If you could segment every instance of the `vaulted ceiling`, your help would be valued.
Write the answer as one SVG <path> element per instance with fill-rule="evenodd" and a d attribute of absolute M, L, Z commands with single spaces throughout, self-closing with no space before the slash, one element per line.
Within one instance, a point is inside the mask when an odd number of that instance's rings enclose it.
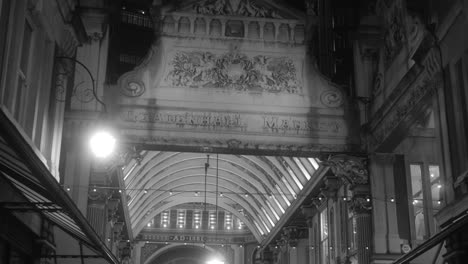
<path fill-rule="evenodd" d="M 223 209 L 230 212 L 244 223 L 259 242 L 270 233 L 281 218 L 298 199 L 307 195 L 304 186 L 318 175 L 321 168 L 319 160 L 314 158 L 274 156 L 262 156 L 215 154 L 176 152 L 143 151 L 140 159 L 131 160 L 123 169 L 124 179 L 128 196 L 128 207 L 133 235 L 138 235 L 148 222 L 158 214 L 173 207 L 191 203 L 204 203 L 218 206 Z"/>

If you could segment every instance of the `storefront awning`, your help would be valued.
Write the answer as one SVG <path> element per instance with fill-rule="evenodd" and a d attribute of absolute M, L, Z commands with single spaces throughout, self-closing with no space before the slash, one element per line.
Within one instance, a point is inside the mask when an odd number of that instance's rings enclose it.
<path fill-rule="evenodd" d="M 96 252 L 96 257 L 101 257 L 112 263 L 119 263 L 117 259 L 107 247 L 89 224 L 84 216 L 43 162 L 35 152 L 35 148 L 25 139 L 4 111 L 0 110 L 0 122 L 2 125 L 0 131 L 0 171 L 2 176 L 11 183 L 14 188 L 21 192 L 28 202 L 24 203 L 12 202 L 3 202 L 2 206 L 12 210 L 26 210 L 37 211 L 46 217 L 61 229 L 92 250 Z"/>

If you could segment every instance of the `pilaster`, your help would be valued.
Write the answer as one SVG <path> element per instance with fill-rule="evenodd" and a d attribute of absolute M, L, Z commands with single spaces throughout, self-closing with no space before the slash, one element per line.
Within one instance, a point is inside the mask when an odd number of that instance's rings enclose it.
<path fill-rule="evenodd" d="M 309 262 L 311 264 L 315 264 L 315 254 L 317 254 L 316 247 L 314 239 L 314 228 L 313 230 L 314 224 L 313 217 L 318 214 L 318 211 L 315 205 L 309 205 L 307 206 L 302 206 L 301 208 L 302 212 L 306 217 L 307 221 L 308 235 L 308 242 Z"/>
<path fill-rule="evenodd" d="M 244 264 L 245 258 L 245 250 L 243 246 L 241 245 L 233 245 L 231 246 L 234 252 L 234 260 L 233 264 Z"/>

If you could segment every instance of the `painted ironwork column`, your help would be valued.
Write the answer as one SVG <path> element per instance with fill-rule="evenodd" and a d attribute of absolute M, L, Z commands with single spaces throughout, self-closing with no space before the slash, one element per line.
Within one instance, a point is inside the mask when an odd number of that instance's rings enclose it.
<path fill-rule="evenodd" d="M 370 262 L 371 243 L 372 237 L 371 206 L 369 179 L 367 164 L 367 158 L 357 157 L 345 155 L 336 155 L 323 162 L 323 165 L 329 166 L 334 174 L 338 177 L 348 186 L 352 194 L 350 207 L 354 214 L 356 221 L 357 253 L 358 264 L 369 264 Z"/>
<path fill-rule="evenodd" d="M 371 244 L 372 235 L 371 208 L 371 201 L 369 197 L 369 185 L 357 185 L 352 187 L 353 196 L 351 202 L 350 206 L 356 220 L 356 225 L 357 235 L 356 239 L 357 245 L 357 258 L 359 264 L 370 264 Z"/>

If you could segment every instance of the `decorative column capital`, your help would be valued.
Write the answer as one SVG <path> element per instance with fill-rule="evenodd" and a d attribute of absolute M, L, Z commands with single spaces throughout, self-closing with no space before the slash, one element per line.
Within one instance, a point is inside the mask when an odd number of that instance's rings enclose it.
<path fill-rule="evenodd" d="M 321 193 L 320 193 L 318 198 L 314 199 L 312 199 L 312 204 L 317 208 L 318 208 L 327 200 L 326 196 L 324 199 L 322 196 L 325 196 Z"/>
<path fill-rule="evenodd" d="M 116 222 L 118 218 L 116 215 L 118 211 L 118 205 L 120 204 L 120 200 L 118 199 L 111 199 L 113 198 L 109 199 L 107 204 L 108 214 L 108 222 L 111 222 L 112 224 Z"/>
<path fill-rule="evenodd" d="M 358 157 L 346 155 L 336 155 L 331 157 L 327 160 L 321 163 L 324 165 L 329 166 L 334 174 L 345 182 L 353 186 L 356 185 L 364 185 L 368 184 L 369 180 L 367 165 L 367 158 Z"/>
<path fill-rule="evenodd" d="M 122 237 L 122 235 L 124 224 L 123 222 L 115 222 L 113 226 L 113 234 L 114 242 L 119 241 Z"/>
<path fill-rule="evenodd" d="M 112 195 L 112 192 L 107 189 L 97 188 L 91 187 L 91 185 L 88 191 L 88 200 L 89 204 L 100 204 L 103 206 L 107 203 L 108 199 L 110 199 Z"/>
<path fill-rule="evenodd" d="M 296 247 L 300 238 L 307 238 L 308 234 L 308 229 L 307 227 L 287 226 L 289 227 L 284 227 L 282 230 L 281 238 L 285 243 L 291 247 Z"/>
<path fill-rule="evenodd" d="M 338 177 L 334 176 L 326 176 L 324 180 L 325 187 L 320 190 L 320 194 L 325 197 L 329 199 L 336 200 L 337 192 L 340 187 L 342 183 Z"/>
<path fill-rule="evenodd" d="M 372 208 L 369 198 L 361 197 L 353 197 L 350 202 L 350 207 L 352 211 L 356 214 L 370 213 L 370 212 Z"/>
<path fill-rule="evenodd" d="M 303 205 L 302 207 L 301 205 L 301 210 L 303 214 L 304 214 L 307 219 L 308 220 L 312 218 L 318 213 L 318 211 L 315 205 Z"/>
<path fill-rule="evenodd" d="M 351 190 L 353 194 L 353 196 L 350 202 L 350 207 L 353 212 L 357 214 L 369 213 L 372 208 L 371 200 L 369 195 L 370 191 L 368 185 L 355 185 Z"/>

